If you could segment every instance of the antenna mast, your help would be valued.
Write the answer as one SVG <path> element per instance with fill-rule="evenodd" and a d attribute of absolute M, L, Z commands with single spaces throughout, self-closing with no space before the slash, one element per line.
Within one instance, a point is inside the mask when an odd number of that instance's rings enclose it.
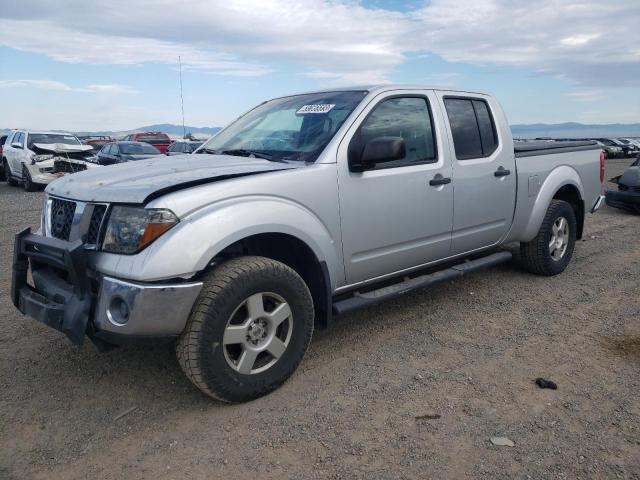
<path fill-rule="evenodd" d="M 179 63 L 179 71 L 180 89 L 181 107 L 182 117 L 183 139 L 186 137 L 185 123 L 184 116 L 184 109 L 183 92 L 182 75 L 181 62 L 181 58 L 180 56 L 178 57 Z"/>

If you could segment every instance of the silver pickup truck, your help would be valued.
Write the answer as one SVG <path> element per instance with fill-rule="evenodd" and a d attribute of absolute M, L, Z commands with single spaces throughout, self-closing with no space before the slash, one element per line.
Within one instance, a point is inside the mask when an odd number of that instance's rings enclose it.
<path fill-rule="evenodd" d="M 380 86 L 316 92 L 267 100 L 233 122 L 192 154 L 116 165 L 70 175 L 53 182 L 46 190 L 40 232 L 25 230 L 16 235 L 12 288 L 13 302 L 20 311 L 64 333 L 77 344 L 87 335 L 99 348 L 140 340 L 174 340 L 180 365 L 191 381 L 207 395 L 229 402 L 247 401 L 276 389 L 294 372 L 308 347 L 314 327 L 327 327 L 334 316 L 511 259 L 512 253 L 500 246 L 519 241 L 523 267 L 539 275 L 556 275 L 564 270 L 582 233 L 586 213 L 596 211 L 602 203 L 603 155 L 596 143 L 514 143 L 503 111 L 493 96 L 473 91 L 459 91 L 410 86 Z"/>

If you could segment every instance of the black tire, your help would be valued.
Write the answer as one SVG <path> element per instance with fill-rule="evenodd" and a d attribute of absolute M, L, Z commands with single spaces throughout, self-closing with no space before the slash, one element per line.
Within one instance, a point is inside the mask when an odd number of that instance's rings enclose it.
<path fill-rule="evenodd" d="M 33 183 L 31 176 L 27 168 L 23 164 L 22 174 L 22 178 L 24 190 L 27 192 L 32 192 L 37 190 L 38 188 L 37 184 Z"/>
<path fill-rule="evenodd" d="M 3 162 L 3 170 L 5 175 L 5 179 L 6 183 L 10 186 L 17 186 L 17 184 L 16 180 L 12 177 L 10 168 L 6 159 L 4 159 Z"/>
<path fill-rule="evenodd" d="M 284 264 L 264 257 L 248 256 L 232 259 L 216 267 L 206 276 L 202 290 L 195 303 L 185 328 L 176 344 L 176 353 L 180 366 L 193 384 L 206 394 L 216 399 L 227 402 L 241 402 L 251 400 L 269 393 L 284 383 L 296 369 L 303 357 L 310 342 L 314 325 L 314 311 L 312 297 L 306 284 L 296 272 Z M 291 330 L 287 346 L 279 358 L 269 356 L 267 360 L 276 362 L 265 370 L 257 373 L 241 373 L 230 365 L 229 354 L 230 345 L 224 345 L 223 340 L 228 324 L 248 298 L 264 292 L 271 292 L 282 298 L 288 305 L 291 313 L 289 323 Z"/>
<path fill-rule="evenodd" d="M 529 242 L 521 243 L 520 247 L 522 263 L 525 269 L 532 273 L 547 276 L 556 275 L 564 271 L 571 260 L 576 241 L 577 223 L 574 210 L 569 203 L 561 200 L 552 200 L 548 208 L 537 236 Z M 566 249 L 559 259 L 554 259 L 550 250 L 550 243 L 552 239 L 554 225 L 562 218 L 566 219 L 568 226 L 568 235 L 564 235 L 568 241 Z"/>

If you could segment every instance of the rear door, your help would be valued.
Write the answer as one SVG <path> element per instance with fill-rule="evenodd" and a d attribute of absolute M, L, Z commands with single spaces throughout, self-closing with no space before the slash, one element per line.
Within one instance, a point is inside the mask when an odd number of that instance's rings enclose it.
<path fill-rule="evenodd" d="M 444 121 L 433 91 L 387 91 L 371 101 L 348 132 L 338 150 L 338 173 L 343 250 L 347 282 L 352 284 L 384 276 L 444 258 L 449 254 L 453 212 L 453 191 L 451 183 L 451 167 L 448 150 L 441 136 Z M 362 172 L 352 171 L 349 166 L 348 153 L 350 148 L 362 149 L 369 140 L 386 136 L 402 137 L 405 141 L 407 154 L 403 159 L 378 164 L 373 169 Z"/>
<path fill-rule="evenodd" d="M 499 242 L 507 233 L 511 225 L 515 208 L 516 184 L 515 158 L 510 132 L 506 131 L 508 124 L 499 106 L 489 96 L 463 95 L 449 95 L 441 93 L 441 104 L 448 121 L 448 132 L 453 160 L 454 208 L 451 254 L 455 255 L 491 246 Z"/>

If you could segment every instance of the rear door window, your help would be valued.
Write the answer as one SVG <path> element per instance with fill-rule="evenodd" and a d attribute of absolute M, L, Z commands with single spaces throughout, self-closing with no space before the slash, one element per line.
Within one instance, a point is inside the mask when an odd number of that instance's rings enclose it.
<path fill-rule="evenodd" d="M 445 98 L 444 101 L 449 121 L 453 139 L 456 158 L 460 160 L 487 157 L 495 151 L 498 145 L 498 140 L 494 122 L 490 111 L 486 102 L 482 100 L 462 98 Z"/>
<path fill-rule="evenodd" d="M 479 100 L 473 100 L 473 105 L 475 110 L 479 128 L 482 147 L 483 155 L 487 156 L 494 152 L 498 145 L 498 142 L 494 124 L 486 102 Z"/>

